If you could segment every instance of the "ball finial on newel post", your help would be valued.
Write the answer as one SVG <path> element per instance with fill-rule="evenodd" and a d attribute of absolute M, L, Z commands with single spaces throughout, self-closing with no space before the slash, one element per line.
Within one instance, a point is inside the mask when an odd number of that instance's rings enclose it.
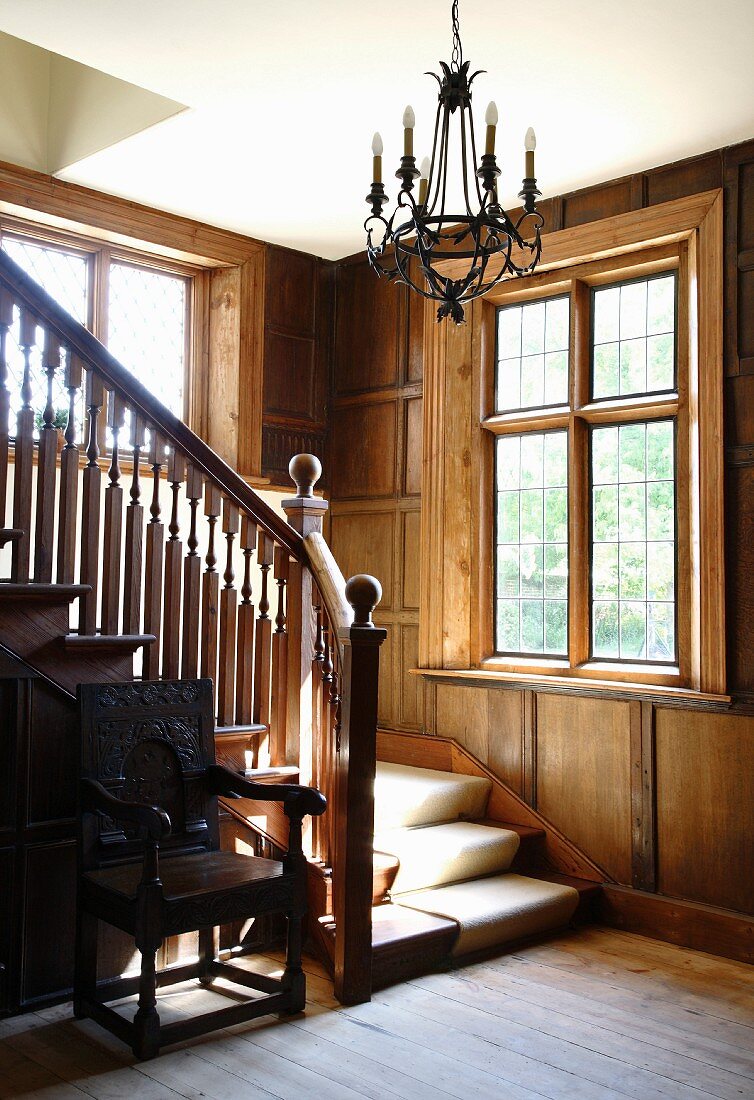
<path fill-rule="evenodd" d="M 357 574 L 348 580 L 345 587 L 346 597 L 354 612 L 354 618 L 353 625 L 359 627 L 374 627 L 372 620 L 372 612 L 382 597 L 382 588 L 380 583 L 374 576 L 363 574 Z"/>
<path fill-rule="evenodd" d="M 312 454 L 302 453 L 294 456 L 289 462 L 289 474 L 296 485 L 298 498 L 310 498 L 314 496 L 313 488 L 322 473 L 322 467 L 318 458 Z"/>

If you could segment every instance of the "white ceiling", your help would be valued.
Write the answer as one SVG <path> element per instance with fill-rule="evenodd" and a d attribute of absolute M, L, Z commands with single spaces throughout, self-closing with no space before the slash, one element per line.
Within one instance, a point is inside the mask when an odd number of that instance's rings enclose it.
<path fill-rule="evenodd" d="M 381 129 L 385 143 L 385 175 L 388 193 L 395 196 L 391 166 L 402 154 L 401 116 L 407 101 L 416 108 L 416 157 L 429 150 L 437 87 L 423 72 L 450 58 L 449 0 L 381 0 L 380 4 L 333 0 L 0 0 L 0 29 L 189 106 L 189 110 L 77 163 L 60 174 L 65 179 L 329 258 L 339 258 L 363 247 L 364 197 L 371 181 L 371 133 Z M 461 0 L 461 29 L 465 57 L 487 72 L 474 85 L 478 125 L 489 98 L 499 106 L 498 151 L 504 197 L 510 203 L 521 185 L 524 130 L 532 124 L 538 133 L 537 174 L 543 195 L 555 194 L 754 137 L 754 0 L 488 0 Z"/>

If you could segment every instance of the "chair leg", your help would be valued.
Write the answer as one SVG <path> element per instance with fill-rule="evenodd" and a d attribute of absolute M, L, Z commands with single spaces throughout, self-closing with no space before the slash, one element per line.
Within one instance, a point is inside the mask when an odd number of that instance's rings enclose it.
<path fill-rule="evenodd" d="M 88 1014 L 85 1004 L 93 1002 L 96 998 L 97 970 L 97 951 L 98 921 L 96 917 L 82 910 L 80 904 L 77 910 L 73 1010 L 76 1018 L 85 1018 Z"/>
<path fill-rule="evenodd" d="M 208 987 L 214 983 L 214 976 L 210 971 L 210 966 L 215 960 L 217 953 L 217 937 L 215 928 L 205 928 L 200 930 L 198 934 L 199 964 L 198 976 L 201 985 Z"/>
<path fill-rule="evenodd" d="M 290 997 L 290 1002 L 285 1012 L 286 1016 L 304 1011 L 306 1000 L 306 979 L 301 965 L 302 951 L 302 932 L 303 916 L 290 914 L 287 919 L 287 941 L 286 964 L 282 980 L 284 986 Z"/>
<path fill-rule="evenodd" d="M 139 989 L 138 1008 L 133 1020 L 134 1032 L 133 1053 L 139 1060 L 149 1060 L 159 1053 L 160 1037 L 160 1019 L 156 1006 L 156 950 L 141 950 L 142 957 Z"/>

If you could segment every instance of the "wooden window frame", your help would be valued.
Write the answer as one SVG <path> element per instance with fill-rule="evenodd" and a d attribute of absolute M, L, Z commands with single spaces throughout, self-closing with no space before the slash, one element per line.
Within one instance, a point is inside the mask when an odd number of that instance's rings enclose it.
<path fill-rule="evenodd" d="M 89 305 L 87 326 L 103 344 L 107 344 L 108 320 L 108 291 L 110 264 L 116 262 L 181 278 L 186 282 L 186 305 L 184 383 L 182 418 L 197 434 L 201 434 L 207 419 L 207 386 L 202 384 L 204 369 L 202 348 L 206 319 L 204 313 L 207 296 L 204 285 L 208 270 L 195 264 L 139 249 L 0 213 L 0 242 L 4 236 L 71 252 L 87 259 L 89 268 Z"/>
<path fill-rule="evenodd" d="M 461 330 L 436 325 L 429 308 L 425 320 L 425 440 L 422 515 L 422 621 L 420 627 L 420 670 L 458 670 L 459 677 L 480 676 L 536 683 L 676 692 L 718 697 L 725 693 L 722 407 L 722 192 L 714 191 L 545 235 L 542 264 L 536 275 L 502 284 L 470 309 L 470 323 Z M 575 460 L 592 424 L 615 422 L 616 414 L 637 420 L 672 415 L 678 417 L 677 480 L 680 536 L 678 546 L 678 670 L 589 660 L 589 600 L 574 601 L 574 589 L 588 592 L 589 510 L 569 510 L 570 560 L 582 562 L 582 573 L 571 571 L 569 580 L 570 616 L 581 615 L 569 661 L 493 657 L 493 451 L 496 434 L 545 427 L 568 427 L 578 438 L 569 451 L 569 493 L 586 500 L 585 478 L 588 463 Z M 571 371 L 571 408 L 537 410 L 533 413 L 490 413 L 494 406 L 495 309 L 499 304 L 561 294 L 589 295 L 591 286 L 673 269 L 678 269 L 677 395 L 588 402 L 589 371 Z M 589 357 L 589 308 L 572 310 L 571 354 Z M 457 278 L 461 264 L 450 260 L 444 273 Z"/>

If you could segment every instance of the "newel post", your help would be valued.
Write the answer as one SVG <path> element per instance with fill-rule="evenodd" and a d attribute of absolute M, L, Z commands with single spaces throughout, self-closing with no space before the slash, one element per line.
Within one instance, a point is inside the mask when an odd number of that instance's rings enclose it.
<path fill-rule="evenodd" d="M 380 645 L 385 641 L 386 630 L 374 626 L 371 615 L 382 596 L 381 584 L 373 577 L 359 573 L 346 583 L 346 597 L 354 612 L 353 621 L 346 637 L 341 638 L 344 644 L 340 744 L 338 759 L 338 816 L 335 847 L 334 903 L 336 928 L 335 951 L 335 995 L 342 1003 L 351 1004 L 369 1001 L 372 989 L 372 906 L 373 884 L 374 794 Z"/>
<path fill-rule="evenodd" d="M 310 784 L 312 777 L 312 734 L 313 712 L 312 661 L 315 627 L 312 593 L 312 574 L 300 561 L 293 559 L 290 563 L 287 591 L 288 598 L 287 623 L 289 641 L 288 664 L 287 728 L 285 734 L 285 760 L 271 760 L 272 764 L 293 764 L 299 767 L 301 784 Z M 322 472 L 321 464 L 315 455 L 300 454 L 291 458 L 289 472 L 297 490 L 296 496 L 281 502 L 289 523 L 303 537 L 322 528 L 323 517 L 328 509 L 328 502 L 313 495 L 313 489 Z"/>

